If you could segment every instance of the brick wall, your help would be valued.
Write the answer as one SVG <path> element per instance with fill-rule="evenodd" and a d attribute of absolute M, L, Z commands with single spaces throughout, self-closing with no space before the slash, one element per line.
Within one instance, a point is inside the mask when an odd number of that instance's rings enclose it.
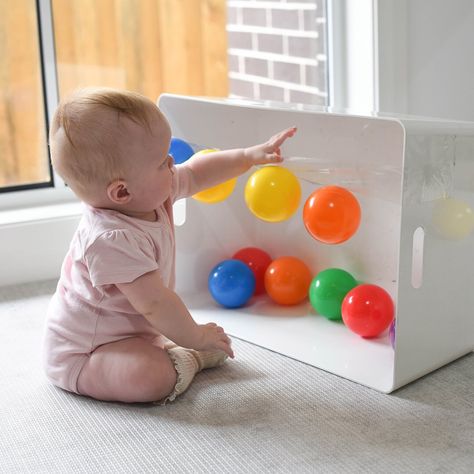
<path fill-rule="evenodd" d="M 327 100 L 326 59 L 326 21 L 325 0 L 227 0 L 228 18 L 227 23 L 230 93 L 230 97 L 241 97 L 288 102 L 325 105 Z"/>

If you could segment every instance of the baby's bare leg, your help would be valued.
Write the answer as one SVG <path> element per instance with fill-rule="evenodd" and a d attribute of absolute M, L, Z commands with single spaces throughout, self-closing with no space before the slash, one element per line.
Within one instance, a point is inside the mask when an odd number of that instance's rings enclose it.
<path fill-rule="evenodd" d="M 172 392 L 177 380 L 176 371 L 167 351 L 141 338 L 134 337 L 102 345 L 93 352 L 81 371 L 78 380 L 78 391 L 82 394 L 97 399 L 109 401 L 132 402 L 154 402 L 162 399 Z"/>

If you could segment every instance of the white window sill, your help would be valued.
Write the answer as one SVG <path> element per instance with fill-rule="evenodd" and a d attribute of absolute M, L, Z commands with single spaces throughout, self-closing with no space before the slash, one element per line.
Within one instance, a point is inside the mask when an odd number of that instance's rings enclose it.
<path fill-rule="evenodd" d="M 2 262 L 0 273 L 0 286 L 5 286 L 49 279 L 58 278 L 62 262 L 73 234 L 79 222 L 82 211 L 82 205 L 79 201 L 56 203 L 54 204 L 44 204 L 0 211 L 0 262 Z"/>
<path fill-rule="evenodd" d="M 30 223 L 74 217 L 80 216 L 82 211 L 82 204 L 79 202 L 67 202 L 69 203 L 48 204 L 50 205 L 37 206 L 11 210 L 6 210 L 0 211 L 0 227 L 9 226 L 20 224 Z"/>

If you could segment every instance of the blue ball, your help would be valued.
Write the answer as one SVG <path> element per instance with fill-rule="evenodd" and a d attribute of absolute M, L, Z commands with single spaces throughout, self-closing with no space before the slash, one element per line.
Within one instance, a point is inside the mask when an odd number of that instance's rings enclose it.
<path fill-rule="evenodd" d="M 251 298 L 254 293 L 256 283 L 254 274 L 248 265 L 239 260 L 229 259 L 221 262 L 214 267 L 209 274 L 208 283 L 208 287 L 211 294 L 215 301 L 227 308 L 237 308 L 242 306 Z"/>
<path fill-rule="evenodd" d="M 179 138 L 172 137 L 169 149 L 168 154 L 172 156 L 176 164 L 180 164 L 188 160 L 194 153 L 193 148 L 185 141 Z"/>

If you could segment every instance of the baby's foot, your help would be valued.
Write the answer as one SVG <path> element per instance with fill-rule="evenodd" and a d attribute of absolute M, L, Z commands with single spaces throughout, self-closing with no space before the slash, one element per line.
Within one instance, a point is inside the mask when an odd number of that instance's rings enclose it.
<path fill-rule="evenodd" d="M 222 366 L 225 362 L 229 356 L 225 352 L 221 351 L 198 351 L 190 349 L 189 350 L 193 355 L 198 363 L 200 370 Z"/>
<path fill-rule="evenodd" d="M 192 354 L 198 363 L 199 371 L 210 368 L 218 367 L 224 364 L 228 357 L 226 353 L 222 351 L 199 351 L 192 349 L 182 348 Z M 179 346 L 171 341 L 165 342 L 164 348 L 167 350 L 172 349 Z"/>

